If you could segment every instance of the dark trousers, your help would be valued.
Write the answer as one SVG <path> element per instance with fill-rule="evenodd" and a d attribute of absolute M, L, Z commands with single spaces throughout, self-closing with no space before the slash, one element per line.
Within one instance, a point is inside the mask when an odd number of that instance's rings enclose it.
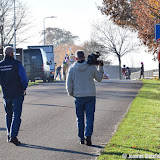
<path fill-rule="evenodd" d="M 6 122 L 7 132 L 8 136 L 13 137 L 17 137 L 19 130 L 21 122 L 22 105 L 23 104 L 24 96 L 18 96 L 20 97 L 12 98 L 4 99 L 4 106 L 6 114 Z"/>
<path fill-rule="evenodd" d="M 93 132 L 94 121 L 95 105 L 96 101 L 96 97 L 94 96 L 92 97 L 75 97 L 75 103 L 77 119 L 78 131 L 78 135 L 80 139 L 80 140 L 84 140 L 84 134 L 87 137 L 91 137 Z M 83 123 L 85 122 L 84 117 L 86 113 L 86 125 Z"/>

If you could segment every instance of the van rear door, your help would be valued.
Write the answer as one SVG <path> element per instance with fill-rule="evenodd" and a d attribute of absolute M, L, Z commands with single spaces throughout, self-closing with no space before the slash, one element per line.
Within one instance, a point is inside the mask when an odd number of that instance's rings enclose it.
<path fill-rule="evenodd" d="M 40 49 L 26 49 L 28 50 L 24 50 L 24 67 L 25 67 L 28 78 L 32 81 L 40 79 L 44 78 L 43 77 L 43 62 L 41 53 Z"/>

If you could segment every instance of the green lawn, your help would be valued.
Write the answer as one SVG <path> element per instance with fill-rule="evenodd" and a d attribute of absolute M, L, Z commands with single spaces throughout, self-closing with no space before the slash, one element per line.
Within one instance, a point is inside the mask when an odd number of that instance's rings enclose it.
<path fill-rule="evenodd" d="M 29 81 L 28 86 L 36 85 L 34 84 L 39 84 L 39 82 L 30 82 Z"/>
<path fill-rule="evenodd" d="M 107 145 L 102 153 L 98 158 L 98 160 L 113 160 L 117 159 L 120 160 L 120 159 L 124 160 L 126 156 L 131 156 L 127 158 L 130 159 L 132 155 L 135 160 L 136 158 L 143 159 L 154 159 L 158 156 L 159 160 L 160 158 L 160 143 L 159 145 L 160 139 L 160 81 L 156 80 L 143 80 L 143 86 L 135 99 L 132 104 L 129 111 L 122 121 L 119 125 L 117 131 Z"/>

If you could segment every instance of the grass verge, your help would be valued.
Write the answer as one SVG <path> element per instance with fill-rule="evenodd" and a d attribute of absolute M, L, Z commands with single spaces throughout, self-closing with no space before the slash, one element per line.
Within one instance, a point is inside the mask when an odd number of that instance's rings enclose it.
<path fill-rule="evenodd" d="M 106 146 L 102 153 L 98 158 L 98 160 L 114 160 L 119 159 L 117 160 L 132 159 L 143 159 L 147 160 L 154 159 L 160 159 L 160 143 L 159 145 L 160 139 L 160 81 L 156 80 L 143 80 L 143 86 L 140 90 L 139 94 L 137 96 L 134 100 L 127 114 L 119 125 L 117 131 L 109 142 Z"/>
<path fill-rule="evenodd" d="M 40 83 L 38 82 L 29 82 L 28 85 L 29 86 L 35 85 Z"/>

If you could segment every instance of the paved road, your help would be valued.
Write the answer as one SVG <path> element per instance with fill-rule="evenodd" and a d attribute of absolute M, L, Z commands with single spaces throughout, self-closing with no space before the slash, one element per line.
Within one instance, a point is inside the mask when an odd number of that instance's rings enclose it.
<path fill-rule="evenodd" d="M 0 93 L 0 160 L 90 160 L 95 159 L 105 144 L 109 141 L 113 134 L 118 124 L 127 111 L 132 101 L 135 97 L 142 85 L 140 81 L 121 81 L 105 80 L 101 83 L 97 83 L 97 102 L 95 120 L 95 124 L 94 133 L 92 138 L 93 146 L 91 147 L 85 145 L 81 145 L 78 143 L 77 132 L 76 119 L 73 98 L 66 95 L 65 86 L 64 82 L 43 83 L 39 85 L 32 86 L 28 88 L 23 108 L 22 123 L 18 138 L 24 144 L 21 146 L 15 146 L 12 144 L 6 142 L 5 115 L 3 107 L 2 99 L 2 95 Z"/>

